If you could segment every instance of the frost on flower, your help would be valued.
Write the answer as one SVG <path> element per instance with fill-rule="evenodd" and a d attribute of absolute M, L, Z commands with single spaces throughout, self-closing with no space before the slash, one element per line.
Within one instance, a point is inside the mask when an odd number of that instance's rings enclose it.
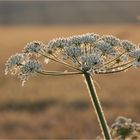
<path fill-rule="evenodd" d="M 95 42 L 99 37 L 99 35 L 91 33 L 87 33 L 87 34 L 80 35 L 76 35 L 69 38 L 69 44 L 71 45 L 75 44 L 76 45 L 87 44 L 91 44 Z"/>
<path fill-rule="evenodd" d="M 41 52 L 45 50 L 45 44 L 41 43 L 43 42 L 38 41 L 34 41 L 29 43 L 25 46 L 25 47 L 23 51 L 24 53 L 28 53 L 32 54 L 33 53 L 37 53 Z"/>
<path fill-rule="evenodd" d="M 108 43 L 102 40 L 97 42 L 96 41 L 95 46 L 103 52 L 103 54 L 107 54 L 106 53 L 108 54 L 112 52 L 112 46 Z"/>
<path fill-rule="evenodd" d="M 5 65 L 6 66 L 5 73 L 6 74 L 8 74 L 8 72 L 11 72 L 11 74 L 16 74 L 17 71 L 19 66 L 21 66 L 21 64 L 22 64 L 28 60 L 28 58 L 29 60 L 28 55 L 19 53 L 16 54 L 11 56 L 7 61 Z"/>
<path fill-rule="evenodd" d="M 112 46 L 116 46 L 120 45 L 120 40 L 114 36 L 110 35 L 103 35 L 101 38 L 101 40 L 105 41 L 105 42 L 110 44 Z"/>
<path fill-rule="evenodd" d="M 140 58 L 140 48 L 136 49 L 135 50 L 130 52 L 129 55 L 132 57 L 137 59 L 138 61 Z"/>
<path fill-rule="evenodd" d="M 68 47 L 65 48 L 64 53 L 64 57 L 65 59 L 69 57 L 74 61 L 72 62 L 76 62 L 76 61 L 81 54 L 81 48 L 77 46 L 73 46 L 75 45 Z"/>
<path fill-rule="evenodd" d="M 92 69 L 94 71 L 98 69 L 100 65 L 101 66 L 103 63 L 103 61 L 100 55 L 96 54 L 91 54 L 93 55 L 87 55 L 89 56 L 84 55 L 86 56 L 82 56 L 81 55 L 80 60 L 82 64 L 83 65 L 81 65 L 83 70 L 85 71 L 92 72 Z"/>
<path fill-rule="evenodd" d="M 54 62 L 58 64 L 62 64 L 65 66 L 70 68 L 74 72 L 76 71 L 84 73 L 87 72 L 91 74 L 104 74 L 113 73 L 117 72 L 124 71 L 133 66 L 136 67 L 140 67 L 140 44 L 136 45 L 130 41 L 126 40 L 121 40 L 114 36 L 110 35 L 100 35 L 92 33 L 87 33 L 85 34 L 79 35 L 75 35 L 68 37 L 57 38 L 49 41 L 47 45 L 43 44 L 42 42 L 36 41 L 31 42 L 26 45 L 24 49 L 22 54 L 17 54 L 12 56 L 7 60 L 5 73 L 7 74 L 9 72 L 16 74 L 16 72 L 23 82 L 27 80 L 29 76 L 36 73 L 36 71 L 40 70 L 41 68 L 41 62 L 47 64 L 51 61 L 52 62 Z M 32 56 L 32 54 L 39 55 L 40 57 L 40 58 Z M 50 74 L 54 74 L 54 71 L 53 73 L 49 71 L 49 75 Z M 41 61 L 41 56 L 45 61 Z M 40 61 L 39 63 L 37 60 L 38 58 Z M 48 72 L 45 70 L 43 70 L 43 72 Z M 64 72 L 62 71 L 63 72 L 58 72 L 61 74 Z M 56 73 L 57 76 L 59 74 L 57 73 Z"/>
<path fill-rule="evenodd" d="M 130 41 L 126 40 L 122 40 L 121 42 L 121 46 L 127 51 L 129 52 L 135 50 L 136 49 L 136 45 L 134 44 Z"/>
<path fill-rule="evenodd" d="M 54 39 L 49 42 L 48 45 L 49 50 L 54 50 L 66 47 L 70 44 L 67 43 L 69 43 L 67 38 L 56 38 L 58 39 Z"/>
<path fill-rule="evenodd" d="M 31 76 L 38 72 L 39 71 L 41 71 L 42 66 L 41 65 L 38 61 L 34 60 L 31 60 L 27 61 L 23 66 L 22 65 L 18 74 L 18 76 L 21 80 L 22 81 L 22 85 L 24 85 L 25 81 L 27 81 L 29 77 L 30 76 Z"/>
<path fill-rule="evenodd" d="M 5 74 L 8 74 L 9 71 L 11 74 L 17 74 L 20 79 L 21 79 L 23 83 L 27 80 L 29 76 L 34 74 L 38 71 L 41 70 L 41 65 L 38 61 L 34 60 L 30 60 L 27 54 L 18 53 L 16 54 L 11 56 L 7 61 L 5 65 L 6 65 Z"/>
<path fill-rule="evenodd" d="M 140 67 L 140 48 L 137 49 L 129 53 L 130 56 L 134 58 L 135 58 L 135 62 L 134 60 L 133 65 L 135 67 Z"/>

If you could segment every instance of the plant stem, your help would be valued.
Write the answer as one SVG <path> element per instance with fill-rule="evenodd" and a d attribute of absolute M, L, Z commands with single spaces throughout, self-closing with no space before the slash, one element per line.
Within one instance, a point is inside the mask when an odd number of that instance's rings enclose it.
<path fill-rule="evenodd" d="M 120 70 L 111 71 L 101 72 L 96 72 L 96 74 L 108 74 L 121 72 L 126 70 L 130 68 L 131 66 L 132 68 L 132 64 Z"/>
<path fill-rule="evenodd" d="M 82 74 L 82 72 L 68 72 L 54 71 L 37 71 L 37 73 L 44 75 L 57 76 L 67 75 L 71 75 Z"/>
<path fill-rule="evenodd" d="M 86 82 L 89 92 L 90 97 L 93 105 L 96 111 L 98 120 L 101 127 L 102 132 L 105 139 L 107 140 L 111 140 L 111 135 L 110 135 L 106 120 L 104 114 L 99 100 L 95 89 L 94 83 L 92 81 L 90 74 L 86 73 L 84 73 L 84 76 L 86 80 Z"/>

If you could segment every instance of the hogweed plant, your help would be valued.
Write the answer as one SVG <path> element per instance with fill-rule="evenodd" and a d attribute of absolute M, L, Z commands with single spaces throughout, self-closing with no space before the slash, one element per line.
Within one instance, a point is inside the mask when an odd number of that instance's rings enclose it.
<path fill-rule="evenodd" d="M 71 37 L 53 39 L 47 44 L 43 44 L 42 42 L 36 41 L 31 42 L 26 45 L 22 52 L 11 56 L 6 63 L 5 75 L 9 73 L 18 75 L 22 82 L 22 86 L 28 80 L 30 76 L 35 76 L 33 75 L 39 74 L 48 76 L 49 75 L 53 76 L 72 75 L 83 75 L 85 82 L 86 83 L 91 100 L 96 112 L 97 116 L 104 138 L 105 139 L 110 140 L 111 138 L 110 131 L 108 126 L 98 97 L 95 88 L 93 81 L 95 74 L 107 74 L 116 73 L 128 70 L 129 68 L 134 67 L 136 68 L 140 66 L 140 45 L 134 45 L 131 41 L 125 40 L 121 40 L 111 35 L 100 35 L 92 33 L 87 33 L 87 34 L 71 36 Z M 47 71 L 44 64 L 47 64 L 51 61 L 63 65 L 70 69 L 63 71 Z"/>

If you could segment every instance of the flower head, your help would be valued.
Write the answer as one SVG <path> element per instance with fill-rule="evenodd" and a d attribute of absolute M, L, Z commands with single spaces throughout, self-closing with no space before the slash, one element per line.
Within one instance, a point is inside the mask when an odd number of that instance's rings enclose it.
<path fill-rule="evenodd" d="M 81 65 L 83 70 L 86 71 L 90 72 L 89 71 L 91 72 L 94 71 L 100 67 L 103 63 L 103 60 L 100 55 L 94 54 L 92 54 L 87 56 L 85 55 L 80 57 L 80 62 L 81 60 L 82 65 Z"/>
<path fill-rule="evenodd" d="M 101 37 L 101 41 L 102 40 L 111 45 L 112 46 L 116 46 L 120 45 L 120 40 L 114 36 L 110 35 L 104 35 Z"/>
<path fill-rule="evenodd" d="M 72 62 L 76 62 L 76 60 L 77 60 L 80 55 L 81 57 L 81 48 L 78 46 L 72 45 L 74 46 L 65 47 L 64 50 L 64 57 L 65 59 L 69 57 L 74 61 Z"/>
<path fill-rule="evenodd" d="M 136 45 L 134 44 L 130 41 L 126 40 L 122 40 L 121 43 L 121 45 L 125 51 L 129 52 L 132 51 L 136 49 Z"/>
<path fill-rule="evenodd" d="M 16 74 L 16 72 L 18 68 L 18 66 L 19 66 L 24 63 L 29 59 L 28 55 L 19 53 L 15 53 L 17 54 L 13 55 L 10 57 L 9 58 L 6 62 L 5 67 L 6 65 L 5 74 L 9 74 L 7 73 L 10 72 L 13 74 Z"/>
<path fill-rule="evenodd" d="M 19 77 L 23 82 L 27 80 L 30 75 L 34 75 L 38 70 L 39 72 L 42 68 L 41 63 L 42 61 L 39 62 L 37 61 L 38 57 L 30 56 L 33 54 L 38 55 L 44 58 L 45 56 L 45 61 L 43 61 L 47 64 L 51 61 L 53 61 L 59 64 L 63 64 L 64 66 L 68 67 L 72 70 L 77 71 L 81 73 L 85 73 L 86 72 L 91 74 L 105 74 L 119 72 L 124 71 L 133 66 L 135 67 L 139 67 L 140 65 L 140 46 L 135 44 L 130 41 L 126 40 L 121 40 L 114 36 L 110 35 L 103 35 L 101 36 L 97 34 L 91 33 L 86 33 L 88 34 L 76 35 L 72 36 L 64 38 L 65 37 L 54 39 L 48 42 L 47 46 L 43 43 L 38 41 L 34 41 L 27 44 L 24 49 L 22 54 L 17 54 L 9 58 L 6 63 L 6 71 L 5 69 L 6 75 L 8 72 L 17 73 Z M 56 71 L 52 72 L 44 70 L 43 70 L 42 74 L 48 75 L 49 74 L 62 75 L 63 72 L 59 72 L 57 73 Z M 64 73 L 65 75 L 68 73 Z"/>
<path fill-rule="evenodd" d="M 18 74 L 18 76 L 21 80 L 22 81 L 22 85 L 24 85 L 25 81 L 27 81 L 29 77 L 30 76 L 31 76 L 38 72 L 39 71 L 41 71 L 42 67 L 42 66 L 38 61 L 34 60 L 30 60 L 28 61 L 23 65 L 22 65 Z"/>
<path fill-rule="evenodd" d="M 30 60 L 30 59 L 27 54 L 22 53 L 18 54 L 18 53 L 16 54 L 11 56 L 7 61 L 5 65 L 6 65 L 5 74 L 8 74 L 9 71 L 11 74 L 17 74 L 18 76 L 22 81 L 23 84 L 27 79 L 28 81 L 28 78 L 29 76 L 34 74 L 40 70 L 41 70 L 41 64 L 36 60 Z"/>
<path fill-rule="evenodd" d="M 87 33 L 87 34 L 80 35 L 76 35 L 69 38 L 69 45 L 74 45 L 72 44 L 76 45 L 87 44 L 91 44 L 95 43 L 95 42 L 99 37 L 99 35 L 91 33 Z"/>
<path fill-rule="evenodd" d="M 24 49 L 23 51 L 24 53 L 28 53 L 32 54 L 33 53 L 37 53 L 41 52 L 45 50 L 45 44 L 41 43 L 43 42 L 37 41 L 32 41 L 34 42 L 27 43 L 27 44 Z"/>
<path fill-rule="evenodd" d="M 54 39 L 49 42 L 47 46 L 48 46 L 49 50 L 54 50 L 63 48 L 69 46 L 69 40 L 66 38 L 56 38 L 58 39 Z"/>
<path fill-rule="evenodd" d="M 133 62 L 133 66 L 137 68 L 138 67 L 140 67 L 140 48 L 134 50 L 129 53 L 130 56 L 136 60 Z"/>

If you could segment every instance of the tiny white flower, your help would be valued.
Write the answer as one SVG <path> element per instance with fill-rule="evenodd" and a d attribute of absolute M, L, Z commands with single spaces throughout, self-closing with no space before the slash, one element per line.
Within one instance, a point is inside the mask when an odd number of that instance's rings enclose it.
<path fill-rule="evenodd" d="M 120 44 L 120 40 L 114 36 L 112 35 L 104 35 L 99 39 L 101 39 L 106 42 L 110 44 L 112 46 L 119 46 Z"/>
<path fill-rule="evenodd" d="M 57 38 L 52 40 L 48 43 L 48 47 L 50 51 L 51 50 L 61 49 L 65 47 L 69 46 L 69 42 L 68 38 Z"/>
<path fill-rule="evenodd" d="M 95 47 L 101 50 L 102 52 L 106 54 L 107 53 L 108 54 L 112 52 L 112 46 L 108 43 L 107 43 L 102 40 L 99 41 L 95 43 Z"/>
<path fill-rule="evenodd" d="M 130 52 L 129 55 L 134 58 L 135 58 L 135 61 L 133 62 L 133 66 L 137 68 L 138 67 L 140 67 L 140 48 L 139 48 L 135 50 Z"/>
<path fill-rule="evenodd" d="M 41 71 L 42 67 L 42 66 L 38 61 L 34 60 L 31 60 L 27 61 L 23 66 L 22 65 L 18 74 L 18 76 L 21 80 L 22 82 L 22 86 L 25 82 L 26 81 L 27 81 L 30 76 L 32 76 L 39 71 Z"/>
<path fill-rule="evenodd" d="M 136 49 L 136 45 L 134 44 L 130 41 L 126 40 L 122 40 L 121 43 L 121 45 L 123 48 L 124 49 L 128 52 L 132 51 Z"/>
<path fill-rule="evenodd" d="M 70 45 L 75 44 L 76 45 L 87 44 L 91 44 L 95 43 L 95 42 L 99 37 L 99 35 L 91 33 L 87 33 L 87 34 L 80 35 L 76 35 L 69 38 L 69 43 Z"/>
<path fill-rule="evenodd" d="M 99 35 L 91 33 L 88 33 L 80 36 L 81 38 L 81 43 L 86 44 L 91 44 L 95 43 L 95 42 L 99 37 Z"/>
<path fill-rule="evenodd" d="M 140 59 L 140 48 L 136 49 L 130 52 L 129 53 L 130 56 L 137 59 Z"/>
<path fill-rule="evenodd" d="M 38 41 L 35 41 L 28 43 L 25 47 L 23 51 L 25 53 L 31 53 L 29 54 L 42 52 L 45 50 L 45 44 L 41 43 L 43 42 Z"/>
<path fill-rule="evenodd" d="M 92 69 L 93 70 L 99 67 L 96 67 L 104 63 L 103 62 L 103 61 L 100 55 L 96 54 L 92 54 L 90 55 L 83 55 L 80 57 L 80 61 L 82 64 L 81 70 L 82 69 L 88 71 L 90 71 Z"/>
<path fill-rule="evenodd" d="M 38 61 L 34 60 L 30 60 L 26 62 L 21 68 L 22 75 L 23 74 L 31 74 L 35 73 L 41 69 L 41 65 Z"/>
<path fill-rule="evenodd" d="M 13 55 L 10 57 L 9 58 L 6 63 L 5 66 L 6 66 L 5 73 L 5 74 L 9 74 L 7 73 L 10 72 L 13 74 L 16 74 L 16 72 L 18 68 L 18 66 L 19 66 L 29 59 L 28 55 L 20 53 L 15 53 L 17 54 Z"/>
<path fill-rule="evenodd" d="M 78 58 L 81 54 L 81 48 L 77 46 L 73 45 L 73 46 L 66 47 L 64 50 L 64 55 L 71 58 L 75 64 L 76 60 L 77 58 L 78 60 Z M 66 58 L 66 57 L 65 56 L 65 58 Z"/>

